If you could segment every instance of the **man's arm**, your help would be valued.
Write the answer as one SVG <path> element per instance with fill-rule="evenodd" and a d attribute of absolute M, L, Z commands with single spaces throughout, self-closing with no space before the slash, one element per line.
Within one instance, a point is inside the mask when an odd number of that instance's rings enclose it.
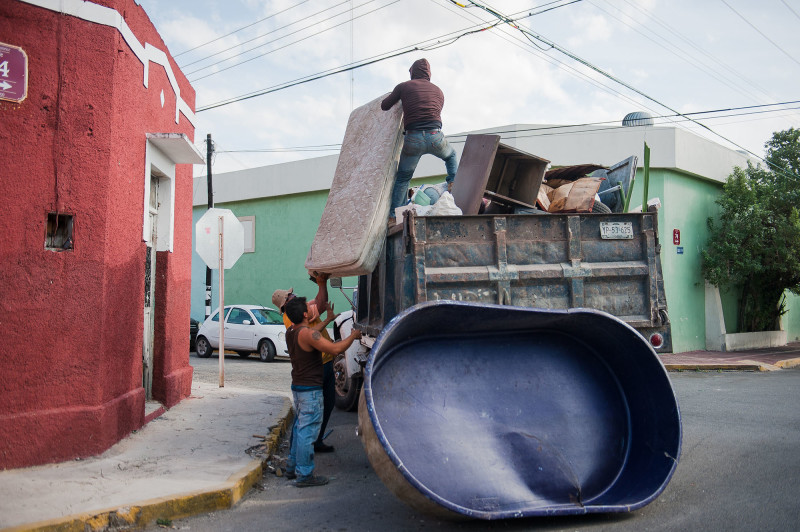
<path fill-rule="evenodd" d="M 400 83 L 394 89 L 387 97 L 382 100 L 381 104 L 381 108 L 383 111 L 387 111 L 393 107 L 401 98 L 400 89 Z"/>
<path fill-rule="evenodd" d="M 318 293 L 313 301 L 315 302 L 319 313 L 321 314 L 325 311 L 328 300 L 327 281 L 330 275 L 326 273 L 315 273 L 314 278 L 318 287 Z"/>
<path fill-rule="evenodd" d="M 321 331 L 327 327 L 330 323 L 336 319 L 340 315 L 334 313 L 334 306 L 332 302 L 327 302 L 327 311 L 326 318 L 310 328 L 315 329 L 313 330 Z"/>
<path fill-rule="evenodd" d="M 324 338 L 319 330 L 305 328 L 300 331 L 298 338 L 299 347 L 307 351 L 313 348 L 323 352 L 335 355 L 342 353 L 348 349 L 356 339 L 362 338 L 361 332 L 354 329 L 347 338 L 337 342 L 332 342 Z"/>

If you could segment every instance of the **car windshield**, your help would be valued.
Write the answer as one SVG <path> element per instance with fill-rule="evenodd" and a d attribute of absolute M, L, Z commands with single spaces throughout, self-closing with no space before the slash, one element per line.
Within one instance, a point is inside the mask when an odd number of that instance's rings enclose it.
<path fill-rule="evenodd" d="M 283 324 L 283 320 L 281 314 L 274 310 L 262 308 L 263 309 L 251 309 L 256 319 L 259 323 L 264 325 L 269 324 Z"/>

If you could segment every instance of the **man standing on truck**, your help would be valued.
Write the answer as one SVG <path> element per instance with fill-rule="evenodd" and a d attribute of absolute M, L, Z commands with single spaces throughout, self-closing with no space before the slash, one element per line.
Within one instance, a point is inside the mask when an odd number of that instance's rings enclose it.
<path fill-rule="evenodd" d="M 323 378 L 322 351 L 336 355 L 347 350 L 355 340 L 361 337 L 361 332 L 354 329 L 346 339 L 335 343 L 323 338 L 319 330 L 309 328 L 309 310 L 305 297 L 293 297 L 286 302 L 285 307 L 286 313 L 293 324 L 287 331 L 286 338 L 292 366 L 291 376 L 295 415 L 289 455 L 286 465 L 286 478 L 297 478 L 296 487 L 320 486 L 328 483 L 327 477 L 314 474 L 314 448 L 313 443 L 319 434 L 323 408 Z"/>
<path fill-rule="evenodd" d="M 444 95 L 440 88 L 430 82 L 431 70 L 429 62 L 423 58 L 414 62 L 410 69 L 410 81 L 400 83 L 394 89 L 381 103 L 381 109 L 388 112 L 399 100 L 403 104 L 404 142 L 395 179 L 389 216 L 390 226 L 394 223 L 395 209 L 406 203 L 409 184 L 418 163 L 423 154 L 432 154 L 444 160 L 447 173 L 446 179 L 449 192 L 452 188 L 458 164 L 455 150 L 449 145 L 441 130 L 442 126 L 441 113 L 444 103 Z"/>

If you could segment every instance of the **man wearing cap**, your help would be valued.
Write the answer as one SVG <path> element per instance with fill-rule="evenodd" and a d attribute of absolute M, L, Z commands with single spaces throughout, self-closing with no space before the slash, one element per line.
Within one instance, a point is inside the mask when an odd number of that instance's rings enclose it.
<path fill-rule="evenodd" d="M 334 314 L 333 305 L 328 302 L 327 284 L 328 274 L 312 274 L 310 279 L 318 285 L 318 293 L 314 300 L 307 303 L 309 311 L 309 327 L 320 332 L 323 338 L 332 342 L 326 328 L 338 315 Z M 321 453 L 334 452 L 334 446 L 325 444 L 323 440 L 328 422 L 335 405 L 335 378 L 333 368 L 334 354 L 322 352 L 323 372 L 323 394 L 324 402 L 322 422 L 319 434 L 314 444 L 314 450 Z M 295 297 L 292 287 L 288 290 L 276 290 L 272 296 L 272 302 L 280 311 L 283 315 L 284 324 L 288 330 L 293 324 L 285 312 L 285 303 Z M 326 319 L 321 320 L 321 313 L 327 310 Z"/>

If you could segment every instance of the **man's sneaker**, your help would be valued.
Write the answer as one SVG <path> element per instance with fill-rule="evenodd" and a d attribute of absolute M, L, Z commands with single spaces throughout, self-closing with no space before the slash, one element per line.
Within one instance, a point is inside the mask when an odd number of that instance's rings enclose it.
<path fill-rule="evenodd" d="M 290 480 L 295 479 L 297 476 L 294 470 L 288 470 L 288 468 L 285 472 L 285 477 Z"/>
<path fill-rule="evenodd" d="M 314 451 L 318 453 L 329 453 L 334 451 L 334 447 L 330 445 L 328 445 L 324 443 L 316 443 L 315 441 L 314 446 Z"/>
<path fill-rule="evenodd" d="M 307 477 L 298 479 L 296 482 L 296 486 L 299 488 L 306 487 L 321 486 L 327 484 L 329 481 L 327 477 L 320 475 L 312 475 Z"/>

